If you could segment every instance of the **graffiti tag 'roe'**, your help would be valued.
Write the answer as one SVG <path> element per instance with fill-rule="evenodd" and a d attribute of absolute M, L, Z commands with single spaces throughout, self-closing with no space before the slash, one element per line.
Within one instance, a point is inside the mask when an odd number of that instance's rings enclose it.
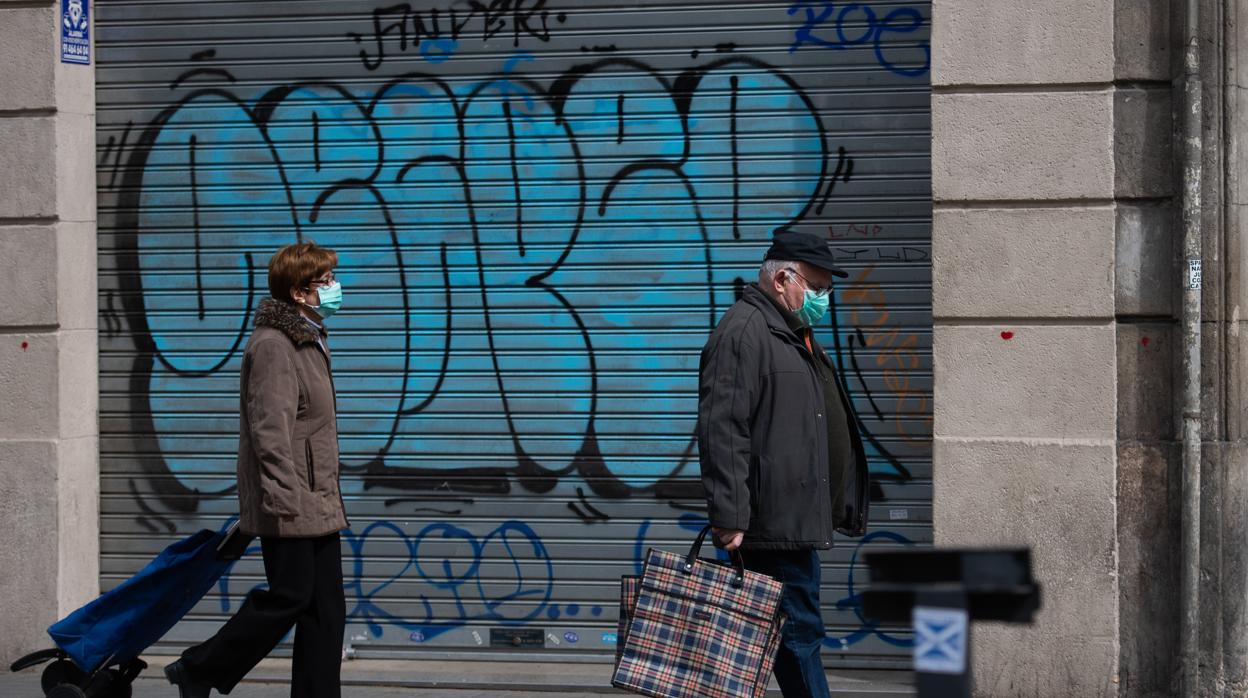
<path fill-rule="evenodd" d="M 803 25 L 795 31 L 789 51 L 793 53 L 807 44 L 827 49 L 838 50 L 871 46 L 879 65 L 896 74 L 907 77 L 917 77 L 926 74 L 930 66 L 930 41 L 924 40 L 905 47 L 889 45 L 890 34 L 905 35 L 917 32 L 925 21 L 917 9 L 910 7 L 897 7 L 881 18 L 869 5 L 859 3 L 845 3 L 838 7 L 836 2 L 825 0 L 799 0 L 788 8 L 789 16 L 803 13 Z"/>

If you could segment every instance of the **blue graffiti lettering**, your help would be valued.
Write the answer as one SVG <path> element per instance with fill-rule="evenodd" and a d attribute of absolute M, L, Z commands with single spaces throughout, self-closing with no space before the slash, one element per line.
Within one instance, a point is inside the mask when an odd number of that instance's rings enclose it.
<path fill-rule="evenodd" d="M 881 19 L 870 5 L 859 3 L 846 3 L 838 9 L 832 0 L 798 0 L 786 10 L 790 17 L 802 12 L 804 16 L 803 23 L 794 33 L 794 40 L 789 49 L 791 54 L 807 44 L 837 51 L 869 44 L 879 65 L 898 75 L 906 77 L 918 77 L 927 73 L 930 67 L 930 41 L 925 39 L 909 46 L 898 46 L 889 44 L 890 34 L 904 35 L 916 33 L 926 21 L 917 9 L 910 7 L 895 8 Z M 904 61 L 893 58 L 896 53 L 905 56 Z"/>
<path fill-rule="evenodd" d="M 914 544 L 903 535 L 890 531 L 876 531 L 867 534 L 859 540 L 852 557 L 847 580 L 847 595 L 836 602 L 836 608 L 840 610 L 851 609 L 860 622 L 859 627 L 843 636 L 829 636 L 824 639 L 825 646 L 837 649 L 845 649 L 873 635 L 888 644 L 899 647 L 913 647 L 912 639 L 897 636 L 880 629 L 880 622 L 873 620 L 869 620 L 863 615 L 861 596 L 855 590 L 854 578 L 860 555 L 865 547 L 875 541 L 884 541 L 909 546 Z"/>
<path fill-rule="evenodd" d="M 521 625 L 547 611 L 553 590 L 554 572 L 551 557 L 537 533 L 526 523 L 507 520 L 481 538 L 462 527 L 444 523 L 431 524 L 412 537 L 407 535 L 397 523 L 378 520 L 357 534 L 349 529 L 341 534 L 348 549 L 344 589 L 353 603 L 347 619 L 364 623 L 373 637 L 381 637 L 387 625 L 408 631 L 413 642 L 426 642 L 447 631 L 476 621 Z M 415 584 L 415 589 L 400 596 L 419 601 L 421 611 L 416 613 L 387 610 L 387 600 L 394 598 L 393 586 Z M 231 567 L 218 583 L 221 612 L 231 612 Z M 250 547 L 247 554 L 259 551 L 259 546 Z"/>

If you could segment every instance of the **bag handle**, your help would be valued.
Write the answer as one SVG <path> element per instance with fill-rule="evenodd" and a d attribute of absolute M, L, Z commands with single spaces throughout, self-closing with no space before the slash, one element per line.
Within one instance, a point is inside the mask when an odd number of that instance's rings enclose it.
<path fill-rule="evenodd" d="M 694 566 L 707 535 L 712 529 L 712 525 L 706 524 L 698 535 L 691 547 L 681 569 L 686 574 L 692 574 Z M 736 573 L 731 582 L 733 588 L 741 588 L 744 584 L 744 564 L 739 548 L 729 552 Z"/>
<path fill-rule="evenodd" d="M 217 559 L 225 561 L 236 561 L 243 556 L 254 537 L 243 533 L 240 529 L 240 519 L 235 519 L 225 532 L 216 549 Z"/>

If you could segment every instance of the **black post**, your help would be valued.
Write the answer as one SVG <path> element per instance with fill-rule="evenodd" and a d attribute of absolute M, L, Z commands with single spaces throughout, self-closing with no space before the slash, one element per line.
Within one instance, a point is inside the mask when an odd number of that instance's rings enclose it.
<path fill-rule="evenodd" d="M 866 618 L 882 622 L 911 623 L 914 631 L 914 664 L 918 698 L 971 698 L 973 683 L 971 664 L 971 622 L 977 620 L 1029 624 L 1040 606 L 1041 590 L 1032 577 L 1030 551 L 1025 548 L 1008 549 L 916 549 L 870 552 L 866 556 L 871 578 L 870 586 L 863 594 L 863 613 Z"/>
<path fill-rule="evenodd" d="M 944 585 L 918 589 L 915 594 L 915 605 L 913 610 L 914 648 L 914 665 L 918 698 L 971 698 L 972 690 L 970 627 L 967 595 L 962 585 Z"/>

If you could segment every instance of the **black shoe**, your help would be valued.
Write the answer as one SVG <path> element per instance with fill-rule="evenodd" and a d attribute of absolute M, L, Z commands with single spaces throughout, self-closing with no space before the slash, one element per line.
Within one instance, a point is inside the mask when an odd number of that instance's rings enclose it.
<path fill-rule="evenodd" d="M 186 668 L 180 659 L 164 667 L 164 671 L 167 678 L 170 683 L 178 686 L 180 698 L 209 698 L 211 686 L 195 682 L 190 676 Z"/>

